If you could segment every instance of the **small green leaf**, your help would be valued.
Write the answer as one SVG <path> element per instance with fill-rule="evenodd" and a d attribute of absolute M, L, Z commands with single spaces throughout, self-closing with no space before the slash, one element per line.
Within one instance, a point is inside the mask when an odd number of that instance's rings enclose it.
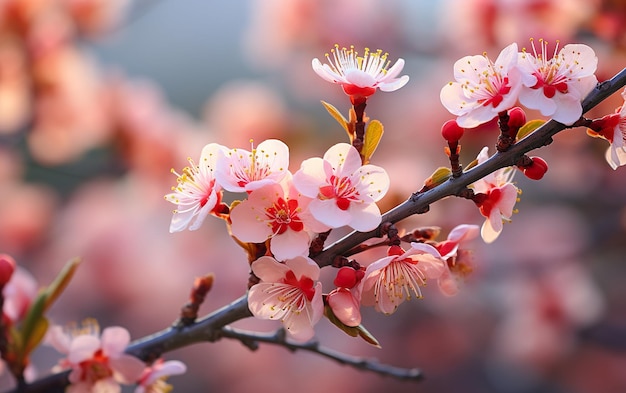
<path fill-rule="evenodd" d="M 21 345 L 20 351 L 21 355 L 25 357 L 25 348 L 31 341 L 31 337 L 37 330 L 39 325 L 44 318 L 43 314 L 45 310 L 47 299 L 47 294 L 46 290 L 41 290 L 34 302 L 31 305 L 20 327 L 21 341 L 22 347 Z"/>
<path fill-rule="evenodd" d="M 47 331 L 49 324 L 48 320 L 42 316 L 34 325 L 32 331 L 24 344 L 23 349 L 23 355 L 25 358 L 37 347 L 44 337 Z"/>
<path fill-rule="evenodd" d="M 443 183 L 449 179 L 451 175 L 451 169 L 446 167 L 438 167 L 435 171 L 430 177 L 426 179 L 424 183 L 426 187 L 430 189 Z"/>
<path fill-rule="evenodd" d="M 356 337 L 358 336 L 368 343 L 381 349 L 381 347 L 377 339 L 361 324 L 355 327 L 347 326 L 336 317 L 329 305 L 325 305 L 324 314 L 328 319 L 332 323 L 347 334 L 352 337 Z"/>
<path fill-rule="evenodd" d="M 66 263 L 55 279 L 45 290 L 46 296 L 46 300 L 45 307 L 43 311 L 47 310 L 63 291 L 69 283 L 73 275 L 81 261 L 81 258 L 74 258 Z"/>
<path fill-rule="evenodd" d="M 376 120 L 372 120 L 368 125 L 365 132 L 364 139 L 364 143 L 362 151 L 362 155 L 364 158 L 364 164 L 367 164 L 378 146 L 384 132 L 384 126 L 380 121 Z"/>
<path fill-rule="evenodd" d="M 521 127 L 518 131 L 517 136 L 516 135 L 517 140 L 520 140 L 524 138 L 533 132 L 538 128 L 543 125 L 547 121 L 540 119 L 537 119 L 529 121 Z"/>
<path fill-rule="evenodd" d="M 464 170 L 465 171 L 467 171 L 472 168 L 479 164 L 477 159 L 475 159 L 467 165 Z"/>
<path fill-rule="evenodd" d="M 382 348 L 381 347 L 377 339 L 362 325 L 362 324 L 355 328 L 358 330 L 358 335 L 362 338 L 368 343 L 378 348 Z"/>
<path fill-rule="evenodd" d="M 347 132 L 351 142 L 353 142 L 352 141 L 354 137 L 350 131 L 348 126 L 348 122 L 346 119 L 333 105 L 322 100 L 321 102 L 322 104 L 328 112 L 344 129 Z"/>

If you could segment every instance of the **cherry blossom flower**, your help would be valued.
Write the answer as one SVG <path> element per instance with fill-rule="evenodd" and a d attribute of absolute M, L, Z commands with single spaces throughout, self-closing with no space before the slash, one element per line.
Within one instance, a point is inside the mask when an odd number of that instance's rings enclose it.
<path fill-rule="evenodd" d="M 336 44 L 335 48 L 331 50 L 332 56 L 326 54 L 328 63 L 322 64 L 316 57 L 312 62 L 313 70 L 321 77 L 327 81 L 341 85 L 345 93 L 350 96 L 354 105 L 375 93 L 377 88 L 386 92 L 390 92 L 400 89 L 408 82 L 409 76 L 405 75 L 397 78 L 404 65 L 404 60 L 400 58 L 391 68 L 387 69 L 390 63 L 387 59 L 388 55 L 380 50 L 372 52 L 366 47 L 363 56 L 359 56 L 352 45 L 349 50 L 345 47 L 340 49 Z"/>
<path fill-rule="evenodd" d="M 314 261 L 302 255 L 279 264 L 273 257 L 263 256 L 251 264 L 252 272 L 262 281 L 250 288 L 248 299 L 249 308 L 254 316 L 261 319 L 280 320 L 284 325 L 289 336 L 298 341 L 305 341 L 311 339 L 314 335 L 313 327 L 321 318 L 323 314 L 322 285 L 318 280 L 320 269 Z"/>
<path fill-rule="evenodd" d="M 475 182 L 472 186 L 476 194 L 483 194 L 484 197 L 475 201 L 479 208 L 481 213 L 486 219 L 481 228 L 481 236 L 485 242 L 490 243 L 496 240 L 503 228 L 503 220 L 509 220 L 513 213 L 514 206 L 517 201 L 518 189 L 515 185 L 511 183 L 515 171 L 510 168 L 502 168 L 494 172 Z M 488 151 L 488 147 L 484 147 L 479 154 L 477 159 L 479 164 L 483 163 L 489 158 Z"/>
<path fill-rule="evenodd" d="M 597 85 L 597 79 L 595 75 L 598 60 L 592 48 L 582 44 L 566 44 L 557 54 L 558 40 L 553 56 L 549 57 L 547 50 L 548 43 L 540 39 L 541 51 L 537 53 L 534 43 L 531 39 L 533 54 L 523 51 L 519 56 L 518 66 L 522 72 L 522 79 L 523 87 L 519 95 L 520 103 L 531 109 L 538 109 L 545 116 L 551 116 L 554 120 L 570 126 L 582 116 L 582 109 L 581 100 Z"/>
<path fill-rule="evenodd" d="M 315 220 L 308 210 L 308 205 L 311 199 L 303 196 L 292 186 L 291 182 L 285 182 L 281 184 L 270 184 L 251 192 L 248 198 L 232 209 L 230 216 L 232 223 L 231 227 L 233 235 L 243 242 L 251 242 L 260 243 L 270 239 L 270 250 L 276 259 L 280 261 L 293 258 L 300 255 L 307 256 L 311 237 L 310 232 L 320 233 L 325 231 L 329 228 Z"/>
<path fill-rule="evenodd" d="M 173 215 L 169 229 L 170 233 L 181 231 L 188 227 L 190 231 L 198 229 L 208 214 L 212 213 L 221 200 L 222 194 L 221 186 L 216 182 L 214 173 L 218 154 L 226 148 L 212 142 L 203 148 L 198 166 L 189 157 L 190 166 L 184 168 L 181 175 L 172 169 L 172 172 L 178 176 L 178 185 L 172 188 L 172 193 L 166 195 L 165 199 L 178 206 Z"/>
<path fill-rule="evenodd" d="M 455 296 L 458 292 L 458 276 L 462 276 L 471 271 L 471 267 L 468 263 L 468 259 L 466 253 L 462 252 L 459 248 L 461 244 L 478 236 L 479 232 L 479 227 L 475 225 L 470 225 L 465 224 L 456 226 L 449 234 L 445 241 L 438 243 L 435 247 L 442 256 L 442 259 L 446 261 L 446 268 L 438 280 L 438 285 L 441 292 L 448 296 Z"/>
<path fill-rule="evenodd" d="M 96 322 L 92 320 L 87 320 L 81 329 L 66 332 L 61 326 L 53 326 L 48 330 L 47 340 L 55 349 L 68 356 L 60 361 L 57 368 L 62 369 L 70 368 L 69 380 L 71 384 L 66 391 L 70 393 L 98 393 L 121 392 L 120 384 L 132 384 L 140 378 L 145 367 L 144 363 L 136 357 L 123 353 L 130 342 L 130 336 L 128 331 L 121 327 L 111 327 L 104 329 L 101 336 Z"/>
<path fill-rule="evenodd" d="M 507 110 L 514 106 L 521 88 L 521 75 L 516 66 L 518 61 L 518 51 L 517 44 L 513 43 L 502 50 L 494 63 L 485 55 L 465 56 L 454 63 L 454 75 L 456 82 L 451 82 L 444 86 L 440 93 L 441 102 L 451 113 L 458 116 L 457 123 L 464 128 L 474 128 L 493 119 L 499 113 Z"/>
<path fill-rule="evenodd" d="M 163 359 L 159 359 L 150 366 L 144 369 L 143 373 L 139 379 L 139 384 L 133 393 L 167 393 L 171 391 L 172 387 L 164 381 L 169 376 L 182 374 L 186 372 L 186 365 L 179 361 L 175 360 L 164 362 Z"/>
<path fill-rule="evenodd" d="M 288 171 L 289 159 L 289 150 L 287 145 L 280 140 L 272 139 L 268 139 L 261 143 L 249 153 L 249 151 L 237 148 L 223 151 L 217 163 L 216 172 L 215 176 L 219 184 L 225 189 L 232 192 L 248 192 L 259 188 L 267 184 L 272 184 L 280 182 L 286 175 Z"/>
<path fill-rule="evenodd" d="M 605 138 L 611 144 L 606 153 L 606 159 L 609 164 L 614 170 L 626 164 L 626 88 L 621 94 L 625 101 L 621 107 L 617 108 L 616 113 L 605 116 L 593 122 L 592 128 L 588 129 L 588 134 L 595 137 Z"/>
<path fill-rule="evenodd" d="M 387 256 L 374 262 L 367 267 L 360 289 L 361 304 L 367 306 L 374 305 L 376 310 L 391 315 L 404 300 L 410 300 L 413 294 L 417 299 L 422 297 L 420 286 L 426 286 L 426 279 L 437 279 L 444 273 L 446 268 L 445 263 L 437 249 L 430 245 L 414 242 L 406 253 L 400 246 L 391 246 Z"/>
<path fill-rule="evenodd" d="M 298 171 L 294 175 L 293 182 L 295 186 L 303 195 L 314 199 L 310 202 L 309 207 L 311 213 L 317 220 L 330 227 L 335 228 L 347 225 L 359 231 L 370 231 L 380 224 L 381 216 L 380 211 L 375 202 L 379 201 L 387 192 L 390 182 L 388 175 L 383 168 L 369 164 L 361 166 L 361 157 L 354 147 L 346 143 L 340 143 L 331 147 L 325 154 L 323 158 L 316 157 L 305 160 Z"/>

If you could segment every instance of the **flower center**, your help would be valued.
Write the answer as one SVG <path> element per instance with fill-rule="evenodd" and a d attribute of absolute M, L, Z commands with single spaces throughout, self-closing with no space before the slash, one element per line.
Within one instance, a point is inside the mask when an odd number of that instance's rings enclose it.
<path fill-rule="evenodd" d="M 352 202 L 359 201 L 358 197 L 359 193 L 352 184 L 351 180 L 347 177 L 340 178 L 334 175 L 330 179 L 330 184 L 324 186 L 320 186 L 318 197 L 323 200 L 331 199 L 335 199 L 338 207 L 342 210 L 347 210 Z"/>
<path fill-rule="evenodd" d="M 298 201 L 294 199 L 286 200 L 280 197 L 272 206 L 266 209 L 266 215 L 269 220 L 272 227 L 272 232 L 277 235 L 285 232 L 288 228 L 297 232 L 303 230 L 304 226 L 297 214 L 299 211 Z"/>
<path fill-rule="evenodd" d="M 306 297 L 308 301 L 312 301 L 315 293 L 314 282 L 311 278 L 304 276 L 300 278 L 300 281 L 296 278 L 294 273 L 291 270 L 286 273 L 285 279 L 284 277 L 283 282 L 286 284 L 292 286 L 300 290 L 301 293 Z"/>
<path fill-rule="evenodd" d="M 104 355 L 101 349 L 100 349 L 94 353 L 93 358 L 84 361 L 79 364 L 82 371 L 82 380 L 88 382 L 92 384 L 99 380 L 111 377 L 113 374 L 108 365 L 108 357 Z"/>

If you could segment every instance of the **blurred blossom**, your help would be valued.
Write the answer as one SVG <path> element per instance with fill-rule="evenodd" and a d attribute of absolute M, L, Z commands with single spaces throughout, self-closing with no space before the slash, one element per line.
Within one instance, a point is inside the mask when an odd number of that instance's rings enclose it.
<path fill-rule="evenodd" d="M 468 52 L 483 51 L 490 48 L 504 47 L 512 42 L 524 42 L 532 37 L 542 37 L 548 41 L 553 42 L 560 39 L 563 43 L 571 41 L 583 24 L 587 22 L 598 6 L 598 0 L 470 0 L 459 6 L 458 2 L 453 0 L 447 0 L 442 2 L 443 7 L 440 32 L 446 37 L 450 45 L 459 51 Z M 460 37 L 471 37 L 471 39 L 457 39 Z"/>
<path fill-rule="evenodd" d="M 360 45 L 364 44 L 382 47 L 385 43 L 398 42 L 399 27 L 396 16 L 398 2 L 391 7 L 376 0 L 344 0 L 331 2 L 311 0 L 253 0 L 251 4 L 251 10 L 249 15 L 253 18 L 244 36 L 243 52 L 249 59 L 253 67 L 283 69 L 295 53 L 312 48 L 325 48 L 337 43 L 353 42 Z M 385 31 L 384 35 L 375 34 L 378 31 Z"/>
<path fill-rule="evenodd" d="M 26 122 L 27 118 L 30 114 L 31 99 L 30 82 L 25 63 L 25 54 L 22 49 L 15 40 L 7 37 L 0 36 L 0 134 L 10 133 L 14 132 Z"/>
<path fill-rule="evenodd" d="M 212 95 L 205 105 L 203 116 L 205 124 L 215 133 L 215 141 L 228 146 L 248 146 L 250 138 L 259 141 L 271 138 L 280 138 L 288 132 L 289 113 L 283 98 L 271 85 L 256 81 L 237 80 L 228 82 Z"/>
<path fill-rule="evenodd" d="M 35 125 L 28 137 L 29 146 L 33 155 L 38 161 L 49 164 L 59 164 L 77 159 L 86 151 L 103 143 L 111 136 L 111 130 L 105 107 L 105 97 L 98 69 L 92 60 L 85 54 L 71 47 L 65 47 L 41 59 L 35 69 L 37 80 L 41 90 L 35 103 Z"/>
<path fill-rule="evenodd" d="M 23 255 L 35 249 L 42 244 L 47 237 L 58 207 L 55 194 L 45 186 L 40 185 L 16 183 L 8 183 L 0 186 L 0 250 L 16 256 Z"/>
<path fill-rule="evenodd" d="M 80 31 L 91 36 L 105 33 L 113 27 L 119 24 L 133 0 L 58 0 L 67 8 L 67 12 L 71 15 Z"/>
<path fill-rule="evenodd" d="M 494 351 L 497 356 L 531 369 L 541 370 L 552 365 L 569 354 L 575 344 L 577 331 L 597 321 L 602 314 L 604 306 L 603 300 L 598 289 L 591 280 L 588 272 L 575 262 L 570 262 L 547 266 L 533 275 L 519 275 L 503 283 L 501 297 L 505 301 L 504 318 L 498 327 L 494 339 Z"/>

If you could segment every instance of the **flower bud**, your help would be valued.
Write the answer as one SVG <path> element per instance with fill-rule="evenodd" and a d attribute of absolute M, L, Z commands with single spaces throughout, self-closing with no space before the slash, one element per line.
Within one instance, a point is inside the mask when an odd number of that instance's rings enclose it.
<path fill-rule="evenodd" d="M 445 139 L 449 142 L 458 142 L 463 135 L 464 129 L 458 125 L 455 119 L 452 119 L 447 121 L 442 125 L 441 130 L 442 135 L 444 139 Z"/>
<path fill-rule="evenodd" d="M 353 288 L 358 282 L 356 272 L 356 270 L 351 267 L 345 266 L 338 270 L 334 283 L 335 286 L 343 288 Z"/>
<path fill-rule="evenodd" d="M 525 113 L 523 109 L 519 107 L 514 107 L 508 111 L 509 118 L 508 122 L 508 126 L 513 129 L 517 130 L 523 126 L 526 122 L 526 117 Z"/>
<path fill-rule="evenodd" d="M 535 180 L 540 180 L 548 170 L 548 165 L 546 161 L 539 157 L 533 156 L 535 157 L 530 157 L 532 161 L 530 165 L 522 169 L 523 173 L 529 178 Z"/>
<path fill-rule="evenodd" d="M 6 254 L 0 254 L 0 288 L 2 288 L 8 283 L 12 276 L 15 269 L 16 264 L 13 258 Z"/>

